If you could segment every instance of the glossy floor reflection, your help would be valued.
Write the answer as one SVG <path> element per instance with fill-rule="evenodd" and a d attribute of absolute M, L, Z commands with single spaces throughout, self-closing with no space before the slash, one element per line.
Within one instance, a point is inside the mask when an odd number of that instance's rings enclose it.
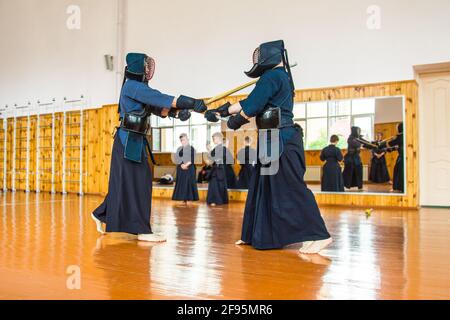
<path fill-rule="evenodd" d="M 8 193 L 0 196 L 0 299 L 280 299 L 450 299 L 450 210 L 425 209 L 414 211 L 375 210 L 372 217 L 367 219 L 363 210 L 325 207 L 321 211 L 336 242 L 320 256 L 298 256 L 297 247 L 275 251 L 257 251 L 249 247 L 236 247 L 233 242 L 239 238 L 243 204 L 237 203 L 212 209 L 201 203 L 188 207 L 166 200 L 154 200 L 153 222 L 154 230 L 165 232 L 169 242 L 162 244 L 151 244 L 138 243 L 133 236 L 122 234 L 99 236 L 88 214 L 101 202 L 102 198 L 95 196 L 80 197 L 43 194 Z M 67 285 L 71 266 L 79 267 L 81 274 L 81 290 L 69 290 Z"/>

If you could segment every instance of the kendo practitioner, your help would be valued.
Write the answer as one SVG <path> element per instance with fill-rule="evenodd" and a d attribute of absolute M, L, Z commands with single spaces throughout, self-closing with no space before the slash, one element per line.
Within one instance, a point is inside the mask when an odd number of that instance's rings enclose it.
<path fill-rule="evenodd" d="M 185 204 L 189 201 L 198 201 L 199 199 L 198 190 L 196 180 L 196 175 L 195 158 L 196 152 L 194 148 L 189 144 L 189 140 L 187 134 L 181 134 L 179 138 L 182 145 L 177 151 L 175 155 L 175 158 L 177 166 L 177 171 L 176 182 L 173 195 L 172 200 L 177 201 L 183 201 Z"/>
<path fill-rule="evenodd" d="M 390 176 L 388 170 L 385 156 L 386 154 L 386 149 L 380 148 L 379 144 L 382 142 L 383 134 L 381 133 L 377 133 L 376 139 L 377 140 L 373 143 L 379 146 L 373 149 L 372 152 L 371 166 L 369 174 L 369 181 L 376 183 L 386 183 L 390 181 Z"/>
<path fill-rule="evenodd" d="M 216 145 L 214 149 L 209 152 L 209 158 L 212 162 L 212 168 L 209 174 L 208 181 L 207 204 L 212 206 L 228 204 L 229 199 L 228 198 L 227 181 L 225 168 L 226 158 L 226 148 L 223 144 L 223 135 L 219 132 L 215 132 L 212 137 L 213 143 Z"/>
<path fill-rule="evenodd" d="M 323 167 L 323 170 L 321 184 L 321 190 L 324 192 L 344 192 L 344 185 L 342 171 L 340 163 L 343 159 L 343 155 L 340 149 L 336 146 L 339 141 L 339 137 L 336 135 L 332 135 L 330 139 L 330 145 L 324 148 L 321 153 L 320 157 L 321 161 L 326 161 Z"/>
<path fill-rule="evenodd" d="M 242 189 L 244 190 L 248 189 L 251 177 L 254 171 L 257 160 L 257 153 L 255 149 L 251 148 L 251 141 L 250 137 L 246 136 L 244 141 L 245 147 L 238 152 L 237 158 L 239 163 L 241 167 L 240 169 L 239 176 L 237 184 L 238 189 Z"/>
<path fill-rule="evenodd" d="M 218 114 L 222 117 L 230 116 L 227 124 L 229 129 L 236 130 L 249 123 L 249 119 L 255 117 L 259 133 L 258 163 L 250 182 L 244 215 L 241 239 L 235 244 L 240 245 L 248 244 L 257 249 L 278 249 L 294 243 L 303 243 L 300 253 L 316 254 L 333 242 L 323 220 L 313 194 L 307 187 L 304 181 L 304 175 L 306 170 L 302 128 L 293 122 L 293 110 L 295 90 L 286 51 L 282 40 L 262 44 L 255 51 L 253 57 L 254 67 L 245 74 L 252 78 L 259 78 L 254 89 L 247 98 L 232 106 L 226 105 L 214 110 L 207 111 L 204 116 L 209 120 L 215 122 Z M 261 144 L 266 145 L 268 150 L 272 150 L 272 142 L 279 146 L 277 161 L 268 162 L 265 152 L 261 152 Z M 277 141 L 272 141 L 272 134 L 263 135 L 267 132 L 279 133 Z M 267 168 L 278 167 L 275 173 L 267 174 Z"/>
<path fill-rule="evenodd" d="M 386 146 L 390 148 L 393 148 L 398 151 L 398 156 L 394 167 L 393 178 L 393 184 L 392 191 L 401 192 L 403 193 L 405 189 L 404 188 L 404 146 L 403 127 L 403 123 L 399 123 L 397 126 L 397 135 L 392 139 L 380 145 L 381 147 Z"/>
<path fill-rule="evenodd" d="M 152 174 L 148 159 L 149 155 L 153 159 L 149 145 L 146 138 L 146 134 L 149 129 L 148 118 L 151 113 L 163 117 L 170 115 L 186 121 L 189 117 L 191 109 L 202 114 L 207 108 L 204 101 L 184 96 L 176 97 L 162 93 L 150 87 L 147 83 L 152 79 L 155 68 L 155 60 L 142 53 L 129 53 L 126 58 L 127 65 L 119 103 L 119 109 L 121 124 L 115 136 L 112 153 L 108 193 L 103 203 L 93 212 L 92 216 L 99 232 L 103 233 L 102 223 L 106 224 L 106 232 L 120 232 L 138 235 L 138 241 L 161 242 L 165 241 L 165 236 L 158 234 L 154 234 L 150 225 L 152 190 Z"/>
<path fill-rule="evenodd" d="M 353 126 L 355 127 L 351 127 L 351 133 L 347 141 L 348 145 L 347 152 L 344 158 L 344 169 L 343 173 L 344 183 L 345 188 L 350 189 L 354 187 L 358 187 L 359 192 L 363 190 L 363 166 L 362 161 L 360 155 L 362 144 L 358 139 L 361 137 L 361 128 Z"/>

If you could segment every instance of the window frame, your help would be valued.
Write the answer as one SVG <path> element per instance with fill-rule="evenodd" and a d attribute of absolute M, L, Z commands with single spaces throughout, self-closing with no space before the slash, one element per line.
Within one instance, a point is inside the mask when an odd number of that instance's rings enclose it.
<path fill-rule="evenodd" d="M 329 140 L 331 136 L 330 131 L 330 120 L 345 117 L 349 117 L 351 126 L 353 126 L 356 118 L 365 118 L 370 117 L 371 121 L 372 130 L 372 134 L 374 134 L 375 124 L 375 108 L 373 113 L 369 113 L 353 115 L 353 102 L 360 99 L 342 99 L 340 100 L 330 100 L 314 101 L 300 102 L 294 103 L 294 109 L 298 105 L 305 105 L 305 118 L 295 118 L 295 116 L 293 120 L 295 123 L 302 122 L 306 123 L 303 129 L 304 135 L 304 147 L 305 151 L 318 151 L 321 149 L 313 149 L 309 148 L 307 143 L 309 134 L 308 129 L 308 120 L 321 119 L 326 119 L 326 125 L 327 139 Z M 322 102 L 327 102 L 327 116 L 318 116 L 308 117 L 308 104 L 313 103 L 319 103 Z M 331 115 L 331 104 L 340 101 L 350 101 L 350 107 L 348 114 L 335 115 Z M 371 99 L 376 100 L 375 96 L 374 98 L 364 98 L 367 99 Z M 369 140 L 374 138 L 373 137 L 369 137 Z"/>
<path fill-rule="evenodd" d="M 156 154 L 161 153 L 172 153 L 176 151 L 176 147 L 175 146 L 179 145 L 179 140 L 174 133 L 173 136 L 173 141 L 174 151 L 161 151 L 162 147 L 161 140 L 162 134 L 162 130 L 166 129 L 170 129 L 174 131 L 176 127 L 187 127 L 187 131 L 186 133 L 190 136 L 191 131 L 193 127 L 197 127 L 206 126 L 207 137 L 206 138 L 206 144 L 209 144 L 211 141 L 211 128 L 213 127 L 220 126 L 221 128 L 221 123 L 217 124 L 218 123 L 208 123 L 205 118 L 205 122 L 200 124 L 199 123 L 193 124 L 192 122 L 192 118 L 185 122 L 177 123 L 175 119 L 171 119 L 172 121 L 172 125 L 161 125 L 160 127 L 161 118 L 154 115 L 152 115 L 153 119 L 151 119 L 153 125 L 155 122 L 152 121 L 156 121 L 156 125 L 152 128 L 151 140 L 152 152 Z M 159 150 L 156 150 L 154 147 L 155 144 L 153 140 L 154 134 L 153 135 L 154 130 L 159 131 Z M 205 150 L 201 152 L 206 152 Z"/>

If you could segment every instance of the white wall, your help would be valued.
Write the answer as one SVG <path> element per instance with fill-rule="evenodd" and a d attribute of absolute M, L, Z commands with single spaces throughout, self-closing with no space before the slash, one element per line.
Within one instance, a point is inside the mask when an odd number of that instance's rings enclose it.
<path fill-rule="evenodd" d="M 91 104 L 96 105 L 115 102 L 116 79 L 114 73 L 104 70 L 103 54 L 116 54 L 116 17 L 117 1 L 128 3 L 124 51 L 144 51 L 157 59 L 157 72 L 152 85 L 161 90 L 176 94 L 181 93 L 202 97 L 214 95 L 249 80 L 242 72 L 251 67 L 251 56 L 254 49 L 260 42 L 283 38 L 286 42 L 292 62 L 297 61 L 301 65 L 293 71 L 297 87 L 306 88 L 410 79 L 414 78 L 412 65 L 450 61 L 450 44 L 448 40 L 450 0 L 343 0 L 339 1 L 325 0 L 255 0 L 235 1 L 201 0 L 26 0 L 0 0 L 0 31 L 1 47 L 0 71 L 0 105 L 48 96 L 85 94 L 91 97 Z M 79 4 L 82 10 L 82 30 L 70 31 L 65 27 L 66 7 L 70 4 Z M 381 30 L 367 30 L 367 7 L 374 3 L 381 7 Z"/>
<path fill-rule="evenodd" d="M 158 69 L 154 83 L 157 87 L 174 93 L 183 92 L 199 96 L 211 96 L 248 80 L 242 71 L 250 68 L 252 51 L 259 43 L 281 38 L 285 40 L 290 53 L 291 62 L 298 61 L 301 65 L 293 72 L 297 87 L 306 88 L 413 79 L 413 65 L 450 60 L 450 43 L 447 39 L 450 28 L 450 0 L 343 0 L 339 1 L 329 0 L 250 0 L 240 1 L 194 0 L 189 1 L 179 0 L 129 0 L 129 16 L 127 50 L 144 50 L 158 59 Z M 381 29 L 376 31 L 367 29 L 367 7 L 375 3 L 381 7 Z"/>
<path fill-rule="evenodd" d="M 375 108 L 375 124 L 402 122 L 403 120 L 403 97 L 396 97 L 394 98 L 384 98 L 376 99 Z"/>
<path fill-rule="evenodd" d="M 106 70 L 104 62 L 104 54 L 115 54 L 116 46 L 116 27 L 115 23 L 117 12 L 115 1 L 107 0 L 0 0 L 0 41 L 1 45 L 0 74 L 0 106 L 17 103 L 21 104 L 29 100 L 33 103 L 38 99 L 47 99 L 51 98 L 62 99 L 65 95 L 69 98 L 79 97 L 82 93 L 89 98 L 91 106 L 97 106 L 114 101 L 115 74 Z M 67 7 L 73 4 L 79 5 L 81 9 L 81 30 L 71 30 L 66 27 L 66 21 L 69 16 L 66 12 Z"/>

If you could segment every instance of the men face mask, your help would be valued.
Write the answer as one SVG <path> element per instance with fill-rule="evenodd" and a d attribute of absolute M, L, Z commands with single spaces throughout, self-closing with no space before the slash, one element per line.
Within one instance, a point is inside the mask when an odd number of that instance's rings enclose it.
<path fill-rule="evenodd" d="M 244 73 L 251 78 L 257 78 L 261 76 L 264 72 L 273 68 L 283 62 L 283 56 L 285 51 L 284 47 L 284 43 L 282 40 L 278 40 L 261 44 L 253 53 L 253 66 L 251 70 Z"/>
<path fill-rule="evenodd" d="M 155 70 L 155 61 L 153 58 L 149 57 L 148 56 L 145 60 L 145 77 L 146 81 L 150 81 L 153 78 Z"/>

